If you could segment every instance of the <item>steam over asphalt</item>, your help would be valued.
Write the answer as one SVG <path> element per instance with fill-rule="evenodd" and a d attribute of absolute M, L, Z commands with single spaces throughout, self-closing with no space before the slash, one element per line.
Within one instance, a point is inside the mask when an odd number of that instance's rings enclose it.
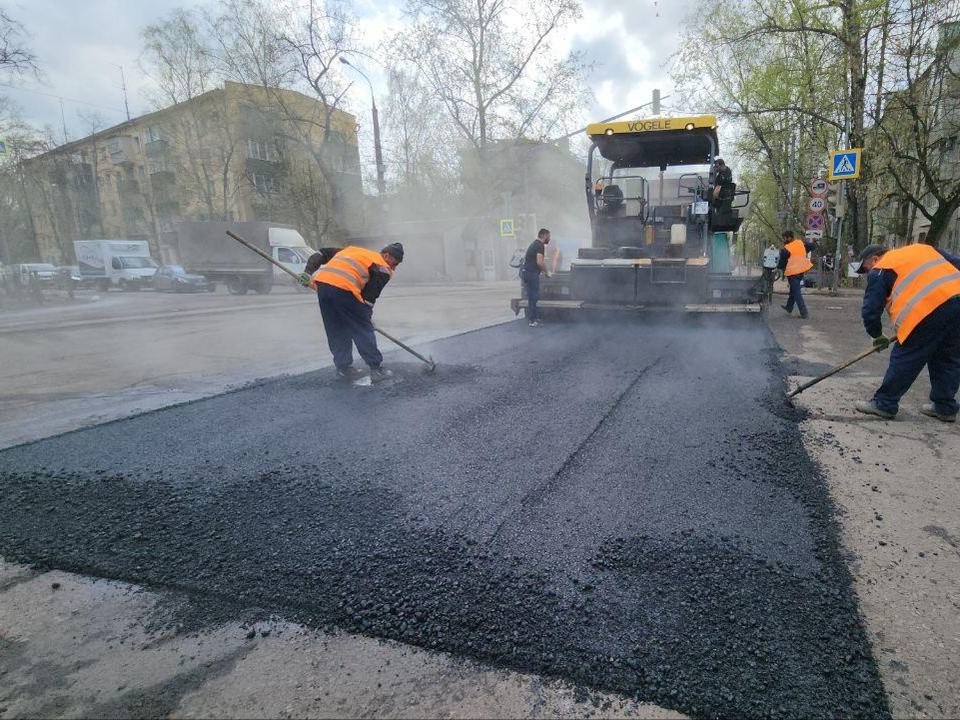
<path fill-rule="evenodd" d="M 0 550 L 7 558 L 152 585 L 197 591 L 201 606 L 256 607 L 313 625 L 332 625 L 620 692 L 699 716 L 883 716 L 889 713 L 842 562 L 824 485 L 803 451 L 795 418 L 786 414 L 771 341 L 760 323 L 702 327 L 668 323 L 558 325 L 534 329 L 518 322 L 437 342 L 427 350 L 441 363 L 436 376 L 424 378 L 416 365 L 394 364 L 400 379 L 379 388 L 340 387 L 327 371 L 285 379 L 0 452 Z"/>

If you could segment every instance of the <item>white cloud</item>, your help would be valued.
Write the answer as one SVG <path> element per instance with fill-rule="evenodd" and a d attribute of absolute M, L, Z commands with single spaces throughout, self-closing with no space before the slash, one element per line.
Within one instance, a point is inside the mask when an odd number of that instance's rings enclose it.
<path fill-rule="evenodd" d="M 70 133 L 74 138 L 82 131 L 76 110 L 99 110 L 110 123 L 124 120 L 119 64 L 124 66 L 131 112 L 138 115 L 148 109 L 142 92 L 151 84 L 138 67 L 141 28 L 181 6 L 194 7 L 214 5 L 216 0 L 152 0 L 148 3 L 134 0 L 24 0 L 10 9 L 33 36 L 33 45 L 45 70 L 46 84 L 30 84 L 36 90 L 64 98 L 64 112 Z M 581 19 L 554 38 L 554 52 L 565 54 L 571 50 L 584 51 L 586 60 L 596 65 L 589 79 L 597 101 L 584 114 L 591 119 L 599 119 L 649 101 L 653 88 L 660 88 L 665 96 L 672 92 L 666 62 L 675 49 L 682 21 L 694 6 L 692 0 L 676 0 L 666 5 L 663 0 L 587 0 Z M 386 79 L 381 44 L 400 28 L 405 20 L 400 0 L 352 0 L 347 6 L 357 19 L 357 36 L 373 57 L 357 59 L 357 64 L 368 74 L 379 98 L 386 94 Z M 30 121 L 60 127 L 60 103 L 57 98 L 11 89 L 8 94 L 22 106 Z M 359 77 L 348 105 L 362 119 L 369 116 L 369 90 Z"/>

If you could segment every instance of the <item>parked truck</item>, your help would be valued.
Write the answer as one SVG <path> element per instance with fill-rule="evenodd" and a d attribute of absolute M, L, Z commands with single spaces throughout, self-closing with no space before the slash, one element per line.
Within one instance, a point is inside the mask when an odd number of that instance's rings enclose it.
<path fill-rule="evenodd" d="M 134 291 L 151 285 L 158 263 L 151 257 L 148 241 L 140 240 L 108 239 L 74 241 L 74 246 L 81 282 L 96 283 L 103 292 L 113 287 L 128 291 Z"/>
<path fill-rule="evenodd" d="M 298 273 L 303 271 L 307 260 L 313 252 L 295 227 L 271 222 L 237 222 L 186 222 L 178 224 L 174 231 L 161 235 L 161 252 L 165 263 L 181 265 L 189 273 L 204 275 L 209 281 L 225 283 L 231 294 L 241 295 L 251 290 L 261 294 L 270 292 L 273 284 L 282 278 L 289 278 L 284 273 L 226 235 L 226 230 L 231 230 L 268 254 L 283 265 Z"/>

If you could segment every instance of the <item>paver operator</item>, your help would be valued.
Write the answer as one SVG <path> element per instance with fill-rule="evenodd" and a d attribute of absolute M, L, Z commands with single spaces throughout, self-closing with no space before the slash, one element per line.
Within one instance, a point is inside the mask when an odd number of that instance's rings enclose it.
<path fill-rule="evenodd" d="M 882 335 L 881 314 L 886 307 L 894 326 L 896 339 L 882 384 L 869 402 L 859 402 L 856 411 L 891 419 L 895 417 L 901 399 L 926 365 L 931 378 L 930 402 L 921 408 L 922 413 L 945 422 L 955 422 L 958 411 L 957 393 L 960 386 L 960 258 L 926 244 L 915 244 L 889 250 L 880 245 L 869 245 L 860 253 L 858 273 L 868 273 L 861 316 L 865 327 L 877 347 L 884 348 L 891 342 Z"/>
<path fill-rule="evenodd" d="M 360 378 L 364 373 L 353 366 L 353 343 L 369 368 L 371 381 L 377 383 L 392 377 L 393 373 L 381 367 L 383 357 L 377 346 L 372 317 L 374 304 L 404 256 L 403 244 L 392 243 L 379 252 L 361 247 L 325 248 L 311 257 L 301 281 L 315 288 L 330 350 L 340 379 L 351 380 Z"/>
<path fill-rule="evenodd" d="M 783 248 L 780 252 L 778 267 L 784 274 L 788 282 L 789 290 L 788 301 L 781 307 L 789 314 L 791 314 L 795 303 L 801 318 L 805 319 L 809 317 L 808 311 L 802 295 L 801 285 L 804 273 L 812 269 L 813 264 L 806 255 L 816 247 L 816 243 L 810 243 L 795 237 L 791 230 L 787 230 L 782 233 Z"/>

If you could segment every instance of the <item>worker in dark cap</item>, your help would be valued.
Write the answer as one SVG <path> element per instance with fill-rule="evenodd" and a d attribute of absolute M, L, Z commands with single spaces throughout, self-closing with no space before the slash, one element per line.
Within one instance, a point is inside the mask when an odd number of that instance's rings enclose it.
<path fill-rule="evenodd" d="M 382 368 L 382 355 L 377 346 L 372 318 L 373 306 L 397 267 L 403 261 L 404 251 L 401 243 L 391 243 L 378 252 L 357 246 L 338 248 L 325 248 L 311 257 L 307 264 L 307 272 L 301 275 L 301 283 L 308 284 L 316 289 L 329 348 L 332 353 L 338 379 L 353 380 L 362 377 L 364 373 L 353 366 L 352 346 L 355 344 L 360 355 L 369 367 L 371 381 L 376 383 L 390 378 L 393 374 L 390 370 Z"/>
<path fill-rule="evenodd" d="M 892 420 L 897 415 L 900 400 L 926 365 L 931 379 L 930 402 L 919 409 L 923 414 L 945 422 L 955 422 L 958 411 L 957 393 L 960 386 L 960 258 L 926 244 L 914 244 L 890 250 L 880 245 L 869 245 L 860 253 L 857 273 L 868 274 L 862 309 L 864 326 L 878 348 L 884 349 L 894 340 L 888 367 L 881 385 L 870 401 L 857 403 L 856 411 Z M 882 314 L 885 307 L 894 328 L 895 338 L 887 339 L 882 332 Z"/>

